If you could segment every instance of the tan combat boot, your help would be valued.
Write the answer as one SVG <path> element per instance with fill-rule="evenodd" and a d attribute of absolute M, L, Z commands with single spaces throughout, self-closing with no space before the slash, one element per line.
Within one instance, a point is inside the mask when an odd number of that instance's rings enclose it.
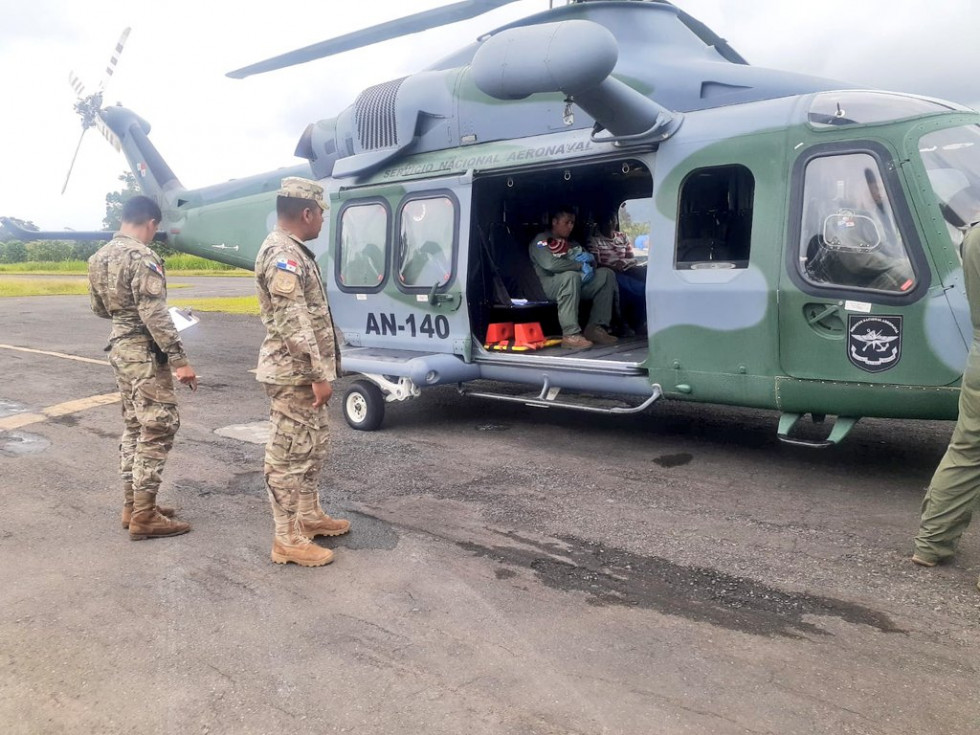
<path fill-rule="evenodd" d="M 133 509 L 133 487 L 131 483 L 126 483 L 124 486 L 124 505 L 121 516 L 122 528 L 128 528 L 130 523 Z M 166 506 L 156 506 L 159 513 L 167 517 L 174 517 L 176 509 Z"/>
<path fill-rule="evenodd" d="M 156 493 L 146 492 L 135 492 L 134 497 L 134 504 L 129 526 L 130 540 L 140 540 L 180 535 L 188 532 L 191 528 L 189 523 L 172 520 L 160 512 L 155 503 Z"/>
<path fill-rule="evenodd" d="M 291 562 L 301 566 L 310 567 L 317 567 L 331 563 L 333 559 L 333 552 L 329 549 L 325 548 L 313 543 L 307 538 L 294 531 L 295 516 L 279 510 L 273 505 L 276 530 L 271 555 L 272 561 L 279 564 L 286 564 Z"/>
<path fill-rule="evenodd" d="M 318 493 L 300 493 L 298 503 L 299 507 L 296 517 L 296 529 L 299 534 L 311 539 L 317 536 L 337 536 L 347 533 L 351 527 L 349 521 L 341 519 L 334 519 L 324 513 L 319 503 Z"/>

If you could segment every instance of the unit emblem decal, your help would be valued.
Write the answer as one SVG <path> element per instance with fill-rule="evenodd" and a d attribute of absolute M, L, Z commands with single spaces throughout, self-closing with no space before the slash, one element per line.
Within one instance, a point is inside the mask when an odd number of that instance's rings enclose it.
<path fill-rule="evenodd" d="M 847 342 L 848 358 L 852 364 L 865 371 L 873 373 L 884 371 L 894 367 L 900 361 L 902 348 L 902 316 L 867 316 L 851 314 L 848 318 L 848 335 Z"/>

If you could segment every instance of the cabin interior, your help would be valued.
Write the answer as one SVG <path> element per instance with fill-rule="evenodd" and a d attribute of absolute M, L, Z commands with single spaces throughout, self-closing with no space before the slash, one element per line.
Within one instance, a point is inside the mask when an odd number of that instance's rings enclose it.
<path fill-rule="evenodd" d="M 572 207 L 578 213 L 571 239 L 583 246 L 606 212 L 619 208 L 620 229 L 638 234 L 648 232 L 654 206 L 652 173 L 643 161 L 627 158 L 579 165 L 494 173 L 473 180 L 473 209 L 470 237 L 470 269 L 468 284 L 470 318 L 476 341 L 483 342 L 490 324 L 502 322 L 539 322 L 546 336 L 560 336 L 556 305 L 545 297 L 528 255 L 528 246 L 536 235 L 550 228 L 550 215 L 559 204 Z M 682 183 L 677 216 L 677 240 L 673 243 L 647 243 L 652 247 L 669 247 L 674 251 L 674 268 L 723 267 L 744 268 L 748 263 L 753 188 L 751 174 L 740 165 L 696 170 Z M 552 347 L 521 353 L 530 357 L 558 357 L 640 363 L 646 359 L 646 336 L 641 335 L 613 346 L 574 350 Z M 583 325 L 587 316 L 587 303 L 580 314 Z M 647 254 L 638 249 L 641 260 Z"/>

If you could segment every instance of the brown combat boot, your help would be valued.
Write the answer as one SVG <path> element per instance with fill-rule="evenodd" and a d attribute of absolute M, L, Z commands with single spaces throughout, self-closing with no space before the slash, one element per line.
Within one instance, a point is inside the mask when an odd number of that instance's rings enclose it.
<path fill-rule="evenodd" d="M 328 564 L 333 561 L 333 552 L 312 542 L 307 538 L 294 531 L 295 516 L 281 511 L 277 511 L 273 505 L 276 524 L 276 530 L 271 555 L 272 562 L 280 564 L 286 564 L 291 562 L 301 566 L 310 567 L 316 567 Z"/>
<path fill-rule="evenodd" d="M 144 540 L 150 538 L 170 537 L 187 533 L 191 528 L 189 523 L 174 520 L 161 513 L 155 502 L 156 493 L 146 492 L 135 492 L 134 497 L 134 504 L 129 523 L 130 540 Z"/>
<path fill-rule="evenodd" d="M 131 483 L 126 483 L 124 486 L 124 505 L 121 516 L 122 528 L 128 528 L 131 520 L 134 500 L 133 493 L 133 487 Z M 167 517 L 172 517 L 176 514 L 176 509 L 168 506 L 156 506 L 158 512 Z"/>
<path fill-rule="evenodd" d="M 313 539 L 317 536 L 337 536 L 347 533 L 350 528 L 350 522 L 343 519 L 334 519 L 324 513 L 319 504 L 318 493 L 300 493 L 295 526 L 297 533 L 309 539 Z"/>
<path fill-rule="evenodd" d="M 581 333 L 575 333 L 577 334 L 563 335 L 561 343 L 561 347 L 567 349 L 585 349 L 590 348 L 594 345 L 590 340 L 586 339 Z"/>
<path fill-rule="evenodd" d="M 612 335 L 603 327 L 599 325 L 590 325 L 583 331 L 584 336 L 593 343 L 603 345 L 612 345 L 617 343 L 618 339 Z"/>

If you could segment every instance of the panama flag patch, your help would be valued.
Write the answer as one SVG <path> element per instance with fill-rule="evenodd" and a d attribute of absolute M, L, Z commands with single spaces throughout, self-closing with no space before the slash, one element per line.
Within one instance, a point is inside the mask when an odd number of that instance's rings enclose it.
<path fill-rule="evenodd" d="M 301 273 L 301 269 L 298 263 L 292 259 L 281 258 L 276 261 L 276 267 L 281 270 L 287 271 L 298 275 Z"/>
<path fill-rule="evenodd" d="M 161 267 L 154 262 L 147 260 L 146 264 L 149 269 L 162 277 L 164 276 L 163 269 L 162 271 Z"/>

